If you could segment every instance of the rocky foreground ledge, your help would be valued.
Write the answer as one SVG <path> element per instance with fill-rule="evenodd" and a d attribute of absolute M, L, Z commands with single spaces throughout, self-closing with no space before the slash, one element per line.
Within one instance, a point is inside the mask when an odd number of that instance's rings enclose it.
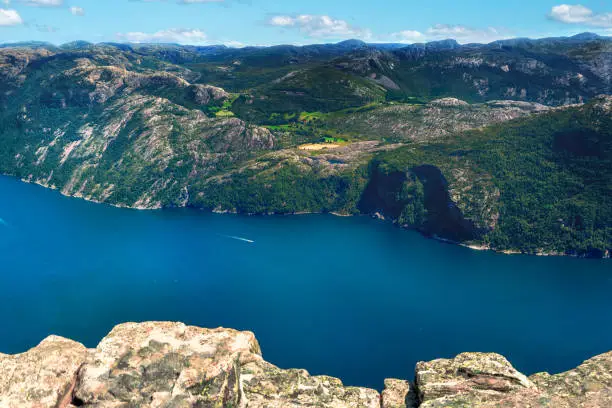
<path fill-rule="evenodd" d="M 337 379 L 325 376 L 311 376 L 304 370 L 283 370 L 263 360 L 259 345 L 253 333 L 224 329 L 204 329 L 177 323 L 150 322 L 120 324 L 94 349 L 86 349 L 82 344 L 56 336 L 49 337 L 27 353 L 16 355 L 0 355 L 0 408 L 60 408 L 71 407 L 121 408 L 144 407 L 174 408 L 191 407 L 205 408 L 214 407 L 366 407 L 370 408 L 433 407 L 612 407 L 612 352 L 592 358 L 573 370 L 557 375 L 542 373 L 527 377 L 515 370 L 505 358 L 496 354 L 466 353 L 449 360 L 443 359 L 417 364 L 414 384 L 401 380 L 387 379 L 382 394 L 372 389 L 345 386 Z"/>

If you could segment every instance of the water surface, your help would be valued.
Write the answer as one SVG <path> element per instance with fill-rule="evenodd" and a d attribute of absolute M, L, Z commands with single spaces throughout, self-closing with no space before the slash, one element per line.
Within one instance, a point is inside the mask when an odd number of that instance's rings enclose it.
<path fill-rule="evenodd" d="M 284 368 L 306 368 L 312 373 L 341 377 L 346 384 L 381 388 L 384 377 L 412 378 L 416 361 L 453 356 L 464 351 L 497 352 L 506 355 L 519 370 L 528 373 L 543 371 L 559 372 L 572 368 L 585 359 L 612 349 L 612 261 L 499 255 L 441 243 L 366 217 L 341 218 L 330 216 L 252 217 L 213 214 L 192 210 L 142 212 L 115 208 L 60 196 L 55 192 L 0 176 L 0 353 L 23 352 L 50 334 L 64 335 L 92 347 L 116 324 L 124 321 L 172 320 L 205 327 L 221 326 L 255 331 L 266 359 Z"/>

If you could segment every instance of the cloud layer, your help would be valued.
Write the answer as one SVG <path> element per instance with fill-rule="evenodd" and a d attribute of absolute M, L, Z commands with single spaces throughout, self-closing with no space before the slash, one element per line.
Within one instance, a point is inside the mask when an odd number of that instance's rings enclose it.
<path fill-rule="evenodd" d="M 568 24 L 574 24 L 595 27 L 608 28 L 612 28 L 612 13 L 595 13 L 590 9 L 582 5 L 575 5 L 561 4 L 552 8 L 549 14 L 549 18 L 553 20 Z"/>
<path fill-rule="evenodd" d="M 23 24 L 23 20 L 19 14 L 16 10 L 8 9 L 4 9 L 0 8 L 0 26 L 11 26 Z"/>
<path fill-rule="evenodd" d="M 495 27 L 477 28 L 473 28 L 461 25 L 456 25 L 438 24 L 429 28 L 426 33 L 427 38 L 435 40 L 452 38 L 461 43 L 487 43 L 498 40 L 509 38 L 510 34 L 504 30 Z"/>
<path fill-rule="evenodd" d="M 63 5 L 63 0 L 19 0 L 20 3 L 24 3 L 25 5 L 39 7 L 59 7 Z"/>
<path fill-rule="evenodd" d="M 76 16 L 83 16 L 85 15 L 85 11 L 83 8 L 75 6 L 73 6 L 69 8 L 69 9 L 71 13 L 72 14 Z"/>
<path fill-rule="evenodd" d="M 312 38 L 332 38 L 336 39 L 345 38 L 356 38 L 367 39 L 371 37 L 371 32 L 351 25 L 347 21 L 333 18 L 327 15 L 318 15 L 303 14 L 295 16 L 281 15 L 276 15 L 269 18 L 267 24 L 271 26 L 281 27 L 287 29 L 294 29 L 299 31 L 305 35 Z"/>
<path fill-rule="evenodd" d="M 383 35 L 374 35 L 370 30 L 357 27 L 350 24 L 344 20 L 331 17 L 327 15 L 317 15 L 303 14 L 294 16 L 288 15 L 273 15 L 267 21 L 267 25 L 280 28 L 297 30 L 307 37 L 318 39 L 345 39 L 354 38 L 377 42 L 391 41 L 405 43 L 424 42 L 452 38 L 461 43 L 481 42 L 486 43 L 509 37 L 509 33 L 497 28 L 489 27 L 480 29 L 459 25 L 436 24 L 423 32 L 410 29 Z"/>
<path fill-rule="evenodd" d="M 198 29 L 194 29 L 172 28 L 173 29 L 162 30 L 152 33 L 139 32 L 117 33 L 117 37 L 122 41 L 137 43 L 168 43 L 191 44 L 202 44 L 206 43 L 207 37 L 205 33 Z"/>

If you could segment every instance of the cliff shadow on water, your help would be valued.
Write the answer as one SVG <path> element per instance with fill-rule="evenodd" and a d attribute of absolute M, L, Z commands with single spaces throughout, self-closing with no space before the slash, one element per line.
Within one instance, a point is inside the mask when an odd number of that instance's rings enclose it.
<path fill-rule="evenodd" d="M 368 214 L 380 213 L 400 226 L 418 230 L 424 234 L 458 242 L 463 242 L 481 238 L 485 232 L 478 228 L 473 221 L 465 218 L 461 210 L 453 201 L 448 190 L 448 182 L 440 170 L 435 166 L 426 164 L 413 167 L 405 171 L 397 170 L 388 170 L 378 162 L 373 162 L 370 167 L 370 180 L 365 188 L 357 208 L 363 213 Z"/>

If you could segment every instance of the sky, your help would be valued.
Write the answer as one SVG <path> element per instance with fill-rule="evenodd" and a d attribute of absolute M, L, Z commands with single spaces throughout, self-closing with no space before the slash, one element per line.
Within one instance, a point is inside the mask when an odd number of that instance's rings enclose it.
<path fill-rule="evenodd" d="M 538 38 L 552 36 L 566 36 L 588 31 L 604 35 L 612 35 L 612 0 L 583 0 L 579 3 L 563 3 L 558 0 L 381 0 L 375 1 L 353 0 L 40 0 L 0 0 L 0 43 L 24 41 L 46 41 L 57 44 L 78 40 L 94 42 L 139 42 L 172 43 L 203 45 L 222 44 L 230 46 L 327 43 L 351 39 L 359 39 L 369 42 L 390 42 L 413 43 L 452 38 L 461 43 L 479 42 L 484 43 L 506 38 L 523 37 Z"/>

